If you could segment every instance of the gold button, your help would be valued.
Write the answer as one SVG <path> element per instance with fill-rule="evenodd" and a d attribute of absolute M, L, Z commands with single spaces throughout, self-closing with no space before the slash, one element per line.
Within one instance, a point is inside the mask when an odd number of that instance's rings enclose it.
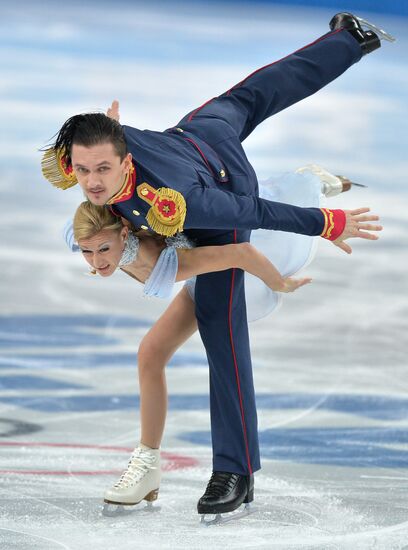
<path fill-rule="evenodd" d="M 184 131 L 182 128 L 178 127 L 176 129 L 178 132 L 183 133 Z"/>
<path fill-rule="evenodd" d="M 148 190 L 145 188 L 141 190 L 141 194 L 144 196 L 148 195 Z"/>
<path fill-rule="evenodd" d="M 219 173 L 221 177 L 225 177 L 226 173 L 225 174 L 225 170 L 221 169 Z"/>
<path fill-rule="evenodd" d="M 141 225 L 141 229 L 146 230 L 148 230 L 148 227 L 144 225 Z"/>
<path fill-rule="evenodd" d="M 135 216 L 139 216 L 140 214 L 137 210 L 133 210 L 133 213 Z"/>

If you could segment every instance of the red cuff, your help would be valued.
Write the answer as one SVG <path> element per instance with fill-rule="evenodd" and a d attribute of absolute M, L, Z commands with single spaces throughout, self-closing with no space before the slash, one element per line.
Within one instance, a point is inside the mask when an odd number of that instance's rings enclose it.
<path fill-rule="evenodd" d="M 332 210 L 324 208 L 320 209 L 324 216 L 325 223 L 323 231 L 321 234 L 321 237 L 332 241 L 336 240 L 343 232 L 345 227 L 346 221 L 346 216 L 344 211 L 339 209 Z"/>

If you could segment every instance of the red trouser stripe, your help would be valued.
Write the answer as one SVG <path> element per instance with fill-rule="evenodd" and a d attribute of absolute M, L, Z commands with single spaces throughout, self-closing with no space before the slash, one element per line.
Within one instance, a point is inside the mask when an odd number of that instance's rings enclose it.
<path fill-rule="evenodd" d="M 254 75 L 260 71 L 269 67 L 286 59 L 292 55 L 299 52 L 325 39 L 329 36 L 334 35 L 345 29 L 341 28 L 332 32 L 321 37 L 307 45 L 284 57 L 280 59 L 262 67 L 256 70 L 249 75 L 244 79 L 227 91 L 227 95 L 230 95 L 231 91 L 236 88 L 240 86 L 247 80 Z M 218 97 L 214 97 L 206 102 L 195 110 L 189 115 L 188 119 L 189 123 L 197 113 L 208 104 Z"/>
<path fill-rule="evenodd" d="M 250 78 L 259 72 L 280 62 L 295 54 L 300 52 L 307 48 L 316 44 L 330 36 L 334 35 L 345 29 L 341 28 L 333 32 L 325 35 L 312 42 L 309 44 L 282 58 L 258 69 L 253 72 L 244 79 L 234 86 L 229 90 L 228 89 L 227 95 L 230 95 L 231 91 L 236 88 L 240 86 Z"/>
<path fill-rule="evenodd" d="M 249 473 L 251 476 L 252 472 L 252 468 L 250 459 L 249 450 L 245 420 L 243 403 L 241 390 L 240 383 L 238 367 L 235 350 L 233 338 L 232 325 L 232 312 L 233 296 L 234 286 L 235 272 L 235 268 L 232 269 L 231 289 L 230 293 L 229 310 L 229 325 L 230 339 L 232 352 L 235 371 L 238 393 L 240 406 L 243 431 L 247 461 Z M 236 245 L 236 230 L 234 230 L 234 242 Z"/>

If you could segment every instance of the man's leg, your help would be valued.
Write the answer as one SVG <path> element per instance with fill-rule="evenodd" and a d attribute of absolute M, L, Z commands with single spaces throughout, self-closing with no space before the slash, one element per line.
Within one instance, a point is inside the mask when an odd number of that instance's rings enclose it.
<path fill-rule="evenodd" d="M 202 275 L 197 278 L 195 294 L 197 323 L 206 350 L 210 369 L 210 389 L 211 421 L 213 452 L 213 471 L 229 472 L 247 476 L 260 468 L 256 408 L 252 372 L 244 288 L 244 272 L 238 269 L 226 271 Z M 199 243 L 201 244 L 222 244 L 249 240 L 249 232 L 237 232 L 233 231 Z"/>
<path fill-rule="evenodd" d="M 179 125 L 187 128 L 189 123 L 199 130 L 201 125 L 199 119 L 218 118 L 228 123 L 239 137 L 242 142 L 257 125 L 270 116 L 311 95 L 335 79 L 362 57 L 362 50 L 360 44 L 347 30 L 340 29 L 325 35 L 308 45 L 287 56 L 256 71 L 226 92 L 186 115 Z M 216 142 L 214 138 L 208 140 L 209 144 Z M 209 132 L 205 127 L 207 139 Z"/>

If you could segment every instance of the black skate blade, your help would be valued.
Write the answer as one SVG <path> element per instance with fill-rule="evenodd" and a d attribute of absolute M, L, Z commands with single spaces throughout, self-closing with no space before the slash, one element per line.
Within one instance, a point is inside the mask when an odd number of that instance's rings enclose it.
<path fill-rule="evenodd" d="M 355 182 L 350 182 L 352 186 L 360 187 L 362 188 L 366 188 L 369 186 Z"/>
<path fill-rule="evenodd" d="M 220 525 L 234 521 L 240 519 L 256 512 L 256 508 L 249 503 L 247 503 L 240 508 L 234 511 L 229 513 L 220 514 L 201 514 L 200 525 L 207 527 L 214 525 Z M 214 519 L 207 519 L 212 517 Z"/>
<path fill-rule="evenodd" d="M 395 42 L 396 38 L 391 35 L 384 30 L 380 28 L 368 21 L 358 16 L 356 16 L 356 18 L 363 27 L 366 27 L 377 34 L 380 39 L 382 39 L 386 40 L 390 42 Z"/>
<path fill-rule="evenodd" d="M 347 185 L 349 184 L 352 186 L 363 188 L 367 188 L 368 186 L 364 184 L 358 183 L 350 180 L 345 176 L 341 175 L 337 175 L 336 177 L 342 179 L 342 183 Z M 345 190 L 348 191 L 349 189 L 349 188 Z"/>
<path fill-rule="evenodd" d="M 153 504 L 152 502 L 146 502 L 145 506 L 140 503 L 133 505 L 129 505 L 109 503 L 105 502 L 102 511 L 102 515 L 106 517 L 120 517 L 129 515 L 134 514 L 141 514 L 152 513 L 160 511 L 161 507 Z"/>

